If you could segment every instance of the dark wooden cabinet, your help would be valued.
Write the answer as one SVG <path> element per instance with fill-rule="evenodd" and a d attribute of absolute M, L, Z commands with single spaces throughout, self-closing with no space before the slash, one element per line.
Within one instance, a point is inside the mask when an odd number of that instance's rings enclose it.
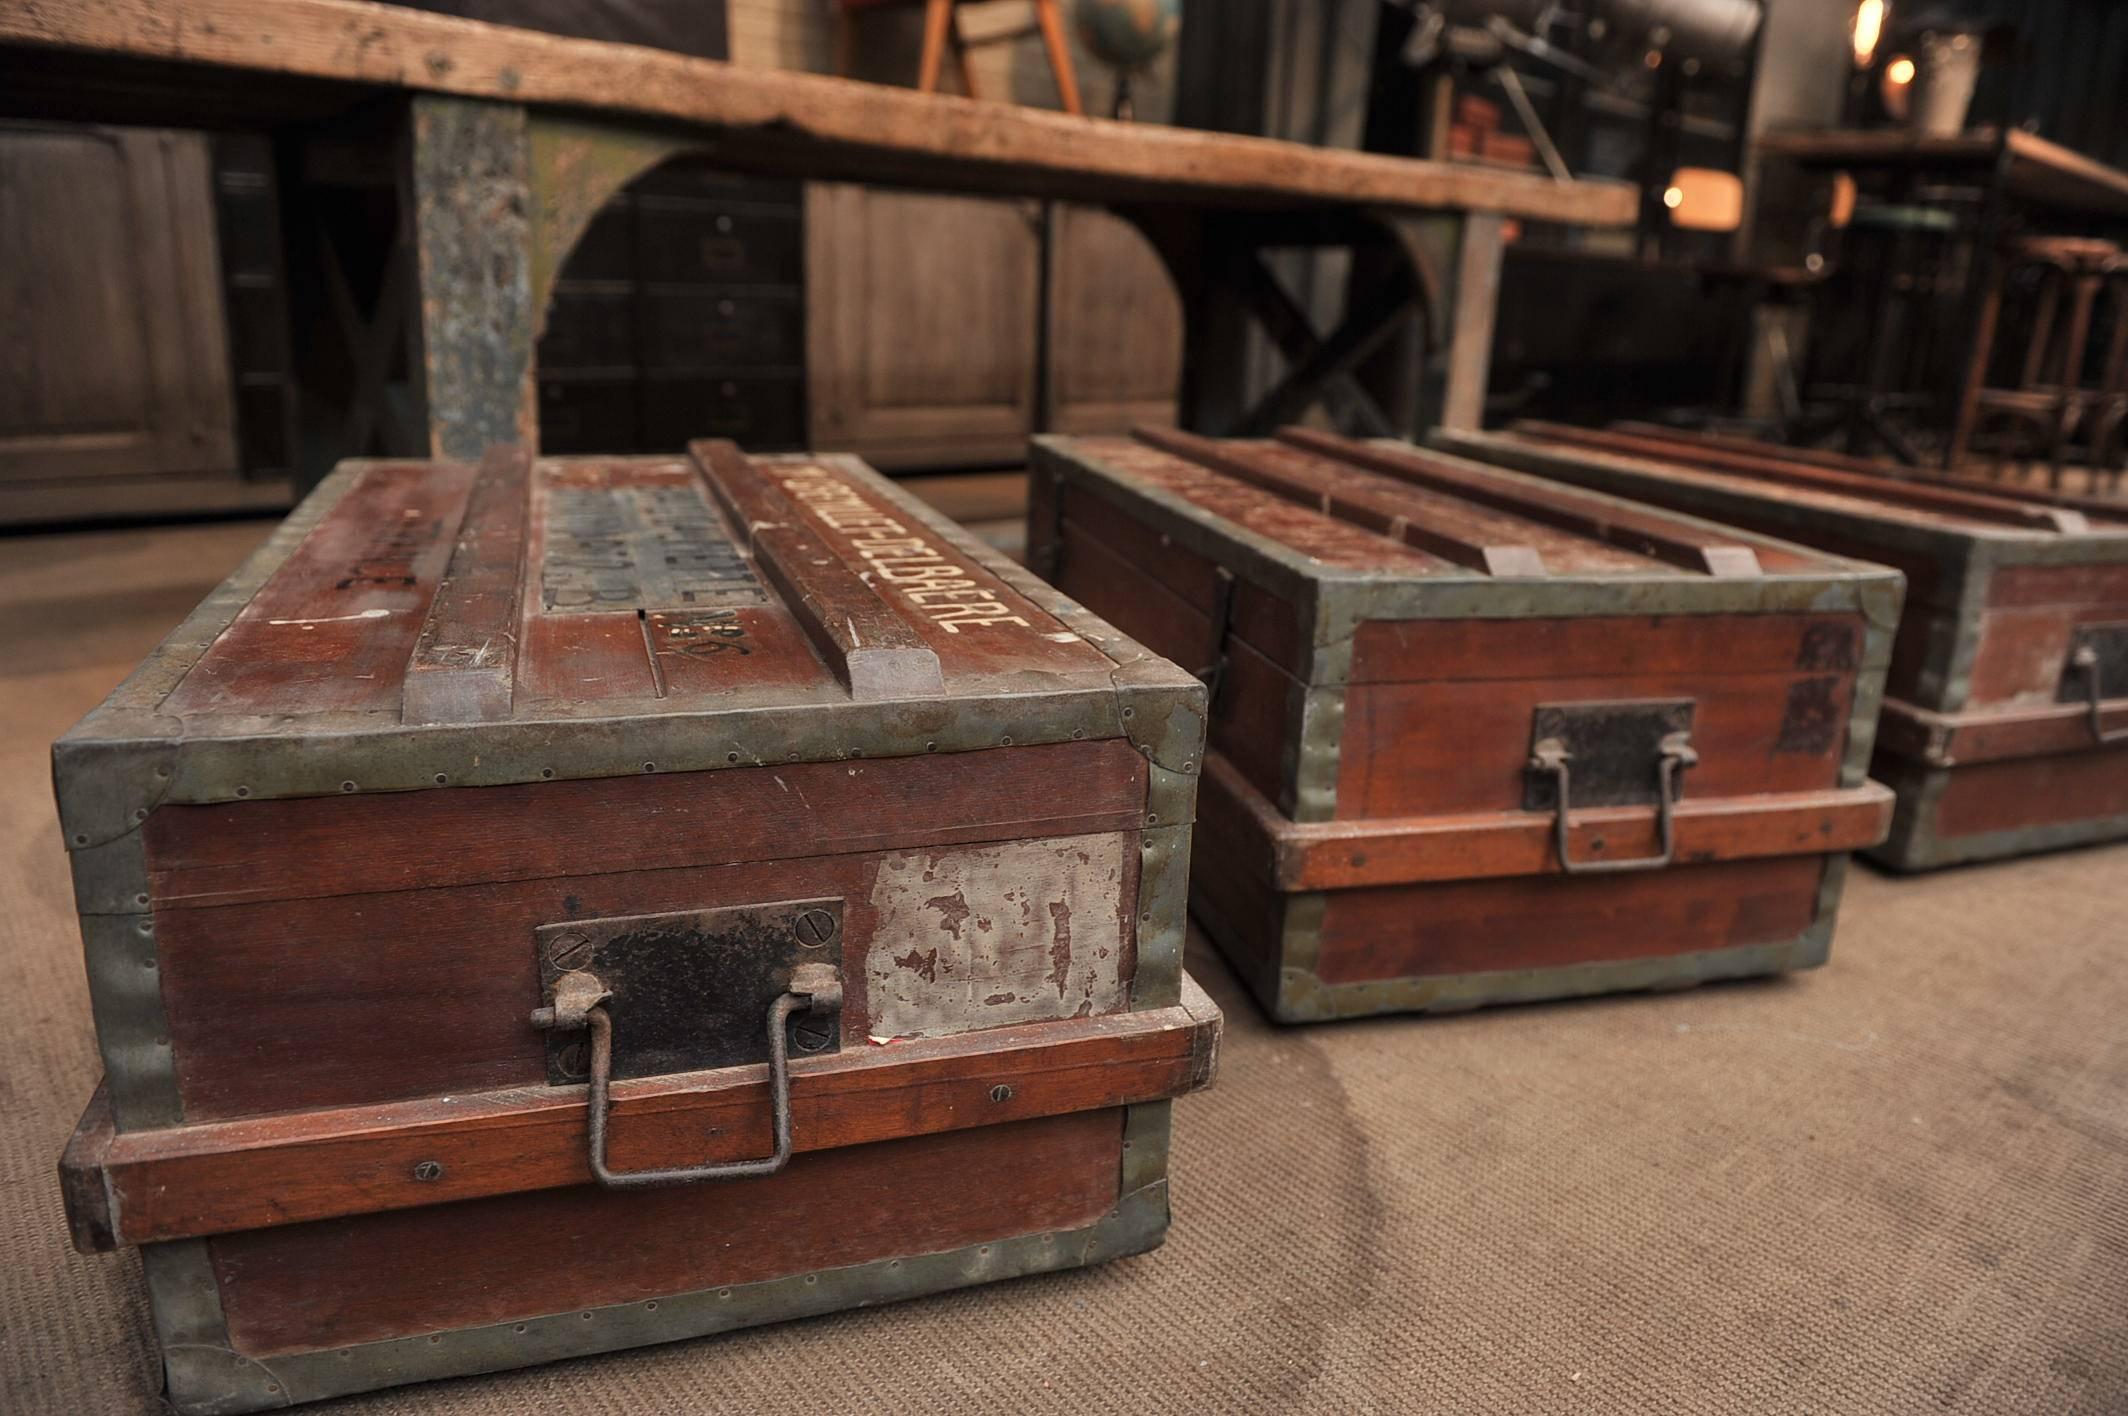
<path fill-rule="evenodd" d="M 671 449 L 699 436 L 730 437 L 755 451 L 794 448 L 806 443 L 803 189 L 795 182 L 740 177 L 681 162 L 645 175 L 604 210 L 561 270 L 538 352 L 542 448 L 553 453 Z"/>

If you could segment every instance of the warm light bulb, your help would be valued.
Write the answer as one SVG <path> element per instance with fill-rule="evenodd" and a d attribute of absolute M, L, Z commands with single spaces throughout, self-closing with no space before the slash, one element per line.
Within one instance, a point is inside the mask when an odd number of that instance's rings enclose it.
<path fill-rule="evenodd" d="M 1853 52 L 1857 68 L 1867 68 L 1872 61 L 1883 32 L 1886 8 L 1885 0 L 1860 0 L 1856 10 L 1852 30 Z"/>
<path fill-rule="evenodd" d="M 1916 68 L 1912 58 L 1901 56 L 1891 62 L 1886 71 L 1889 82 L 1896 86 L 1903 86 L 1908 84 L 1914 79 Z"/>
<path fill-rule="evenodd" d="M 1682 190 L 1676 186 L 1671 186 L 1664 192 L 1662 200 L 1667 208 L 1676 209 L 1682 205 L 1684 198 Z"/>

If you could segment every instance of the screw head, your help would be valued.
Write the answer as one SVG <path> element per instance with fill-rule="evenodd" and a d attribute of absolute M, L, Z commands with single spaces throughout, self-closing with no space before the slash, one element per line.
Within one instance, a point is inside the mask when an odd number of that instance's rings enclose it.
<path fill-rule="evenodd" d="M 1013 1089 L 1010 1085 L 1000 1083 L 990 1089 L 989 1095 L 992 1102 L 1002 1103 L 1011 1099 L 1014 1094 Z"/>
<path fill-rule="evenodd" d="M 588 1077 L 589 1059 L 589 1047 L 587 1042 L 580 1039 L 570 1042 L 559 1049 L 555 1056 L 556 1066 L 562 1075 L 572 1078 Z"/>
<path fill-rule="evenodd" d="M 801 1017 L 793 1021 L 793 1039 L 802 1051 L 817 1052 L 825 1049 L 833 1040 L 834 1025 L 831 1020 L 811 1017 Z"/>
<path fill-rule="evenodd" d="M 834 939 L 840 927 L 832 913 L 821 909 L 811 909 L 802 912 L 794 924 L 795 932 L 800 942 L 807 947 L 823 947 Z"/>
<path fill-rule="evenodd" d="M 415 1164 L 412 1170 L 413 1177 L 418 1181 L 431 1182 L 442 1178 L 445 1172 L 442 1164 L 434 1160 L 424 1160 Z"/>
<path fill-rule="evenodd" d="M 549 947 L 549 958 L 556 967 L 568 971 L 578 970 L 590 963 L 593 955 L 592 943 L 587 935 L 577 932 L 570 932 L 558 937 Z"/>

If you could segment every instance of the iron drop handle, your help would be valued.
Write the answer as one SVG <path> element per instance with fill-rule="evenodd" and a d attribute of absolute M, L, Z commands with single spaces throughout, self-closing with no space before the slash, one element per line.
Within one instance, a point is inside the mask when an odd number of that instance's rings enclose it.
<path fill-rule="evenodd" d="M 2095 647 L 2088 643 L 2077 647 L 2070 658 L 2070 667 L 2081 675 L 2085 683 L 2089 730 L 2095 742 L 2104 745 L 2128 740 L 2128 727 L 2109 732 L 2103 726 L 2101 706 L 2103 696 L 2099 655 Z"/>
<path fill-rule="evenodd" d="M 1557 791 L 1553 832 L 1555 848 L 1562 872 L 1570 875 L 1610 873 L 1656 869 L 1670 865 L 1674 855 L 1674 806 L 1679 786 L 1679 774 L 1699 761 L 1686 732 L 1674 732 L 1662 737 L 1657 758 L 1657 817 L 1660 852 L 1656 855 L 1626 859 L 1575 861 L 1570 852 L 1570 755 L 1561 739 L 1548 737 L 1536 744 L 1528 768 L 1552 774 Z"/>
<path fill-rule="evenodd" d="M 657 1188 L 710 1180 L 765 1176 L 783 1169 L 792 1155 L 787 1024 L 796 1012 L 834 1013 L 842 1007 L 842 986 L 833 968 L 825 964 L 803 964 L 794 969 L 788 988 L 768 1006 L 767 1021 L 774 1148 L 770 1155 L 752 1159 L 654 1170 L 613 1171 L 606 1161 L 612 1056 L 612 1019 L 603 1005 L 608 995 L 603 984 L 586 970 L 568 974 L 556 989 L 554 1006 L 537 1010 L 530 1016 L 534 1026 L 547 1029 L 589 1028 L 591 1036 L 588 1099 L 588 1158 L 591 1171 L 601 1186 L 611 1189 Z"/>

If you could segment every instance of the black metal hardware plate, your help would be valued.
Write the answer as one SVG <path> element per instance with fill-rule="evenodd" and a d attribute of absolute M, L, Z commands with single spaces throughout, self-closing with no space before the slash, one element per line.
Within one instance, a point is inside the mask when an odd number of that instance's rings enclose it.
<path fill-rule="evenodd" d="M 794 966 L 822 962 L 841 970 L 843 954 L 843 900 L 825 898 L 650 915 L 601 918 L 544 925 L 534 930 L 544 1001 L 552 1005 L 556 983 L 565 973 L 589 968 L 611 995 L 604 1005 L 613 1023 L 613 1075 L 616 1080 L 768 1061 L 765 1025 L 769 1006 L 787 989 Z M 548 1081 L 555 1086 L 582 1083 L 588 1076 L 588 1032 L 550 1033 L 547 1039 Z M 800 1014 L 790 1021 L 791 1055 L 800 1057 L 840 1051 L 839 1019 Z"/>
<path fill-rule="evenodd" d="M 1570 756 L 1572 806 L 1656 805 L 1662 740 L 1674 733 L 1690 733 L 1696 707 L 1694 699 L 1650 699 L 1538 705 L 1533 712 L 1530 746 L 1533 756 L 1539 742 L 1557 738 Z M 1523 809 L 1551 811 L 1557 807 L 1556 779 L 1551 772 L 1527 771 Z"/>
<path fill-rule="evenodd" d="M 2096 655 L 2102 696 L 2107 699 L 2128 697 L 2128 621 L 2079 625 L 2072 636 L 2059 683 L 2056 701 L 2060 703 L 2085 702 L 2089 696 L 2089 678 L 2086 672 L 2075 667 L 2074 661 L 2079 651 L 2088 646 Z"/>

